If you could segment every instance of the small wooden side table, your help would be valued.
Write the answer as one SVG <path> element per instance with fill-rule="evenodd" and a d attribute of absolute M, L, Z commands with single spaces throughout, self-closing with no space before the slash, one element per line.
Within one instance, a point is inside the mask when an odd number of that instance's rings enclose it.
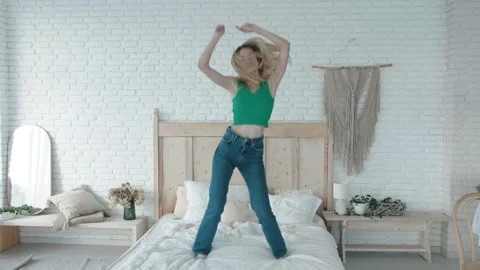
<path fill-rule="evenodd" d="M 325 211 L 324 217 L 327 222 L 340 224 L 339 247 L 339 254 L 345 264 L 346 260 L 346 251 L 353 252 L 390 252 L 413 253 L 419 253 L 427 262 L 431 262 L 430 237 L 430 233 L 431 223 L 436 221 L 441 222 L 447 222 L 451 221 L 451 217 L 439 211 L 408 211 L 402 216 L 373 217 L 338 215 L 332 211 Z M 345 238 L 346 231 L 391 232 L 421 232 L 420 243 L 417 245 L 350 245 L 346 243 Z"/>

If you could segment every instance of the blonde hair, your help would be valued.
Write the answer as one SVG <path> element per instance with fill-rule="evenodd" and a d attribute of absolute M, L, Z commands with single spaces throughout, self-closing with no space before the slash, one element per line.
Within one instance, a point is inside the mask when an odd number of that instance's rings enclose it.
<path fill-rule="evenodd" d="M 258 37 L 254 37 L 249 39 L 240 46 L 235 50 L 232 56 L 231 63 L 235 71 L 238 75 L 238 80 L 247 84 L 258 85 L 261 81 L 266 80 L 273 74 L 277 71 L 278 66 L 279 62 L 279 49 L 276 45 L 267 42 L 263 39 Z M 239 64 L 237 57 L 238 54 L 242 48 L 249 48 L 253 50 L 256 56 L 259 67 L 257 71 L 250 73 L 245 71 Z"/>

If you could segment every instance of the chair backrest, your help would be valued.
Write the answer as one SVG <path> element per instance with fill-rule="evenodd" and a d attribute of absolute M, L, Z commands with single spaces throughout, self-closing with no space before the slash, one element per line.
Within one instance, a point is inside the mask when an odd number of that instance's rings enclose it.
<path fill-rule="evenodd" d="M 460 206 L 463 202 L 467 202 L 466 203 L 463 208 L 464 208 L 465 221 L 466 221 L 469 231 L 469 237 L 472 253 L 472 262 L 476 262 L 476 244 L 474 235 L 472 227 L 472 221 L 468 212 L 473 201 L 480 200 L 480 193 L 476 192 L 477 193 L 472 193 L 466 194 L 459 198 L 456 202 L 453 208 L 452 214 L 453 218 L 453 228 L 455 233 L 459 258 L 460 262 L 460 266 L 466 265 L 465 255 L 465 251 L 461 235 L 458 224 L 458 219 L 457 215 Z"/>

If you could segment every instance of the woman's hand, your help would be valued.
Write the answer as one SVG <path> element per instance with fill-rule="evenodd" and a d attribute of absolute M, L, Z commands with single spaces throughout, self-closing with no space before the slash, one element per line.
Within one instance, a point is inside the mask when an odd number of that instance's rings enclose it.
<path fill-rule="evenodd" d="M 268 39 L 274 43 L 278 47 L 279 51 L 279 61 L 276 73 L 271 75 L 269 78 L 269 85 L 272 92 L 272 96 L 275 96 L 277 89 L 284 74 L 286 70 L 287 65 L 289 61 L 289 57 L 290 45 L 289 41 L 278 35 L 266 30 L 259 26 L 252 24 L 247 23 L 239 27 L 236 28 L 245 33 L 255 32 L 255 33 Z"/>
<path fill-rule="evenodd" d="M 219 39 L 220 38 L 222 37 L 225 32 L 225 26 L 220 24 L 221 25 L 217 25 L 214 32 L 214 36 Z"/>
<path fill-rule="evenodd" d="M 246 23 L 241 26 L 236 26 L 237 29 L 245 33 L 249 33 L 256 32 L 257 28 L 258 27 L 254 24 L 248 23 Z"/>
<path fill-rule="evenodd" d="M 225 25 L 220 24 L 215 27 L 214 34 L 207 46 L 204 50 L 197 64 L 199 69 L 210 79 L 216 84 L 226 89 L 233 96 L 236 90 L 236 77 L 226 76 L 214 69 L 209 64 L 211 56 L 216 46 L 220 39 L 225 33 Z"/>

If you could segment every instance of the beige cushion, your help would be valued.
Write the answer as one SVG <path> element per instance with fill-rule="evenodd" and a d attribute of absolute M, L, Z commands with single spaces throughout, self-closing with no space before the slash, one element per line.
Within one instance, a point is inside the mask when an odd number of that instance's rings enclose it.
<path fill-rule="evenodd" d="M 100 211 L 95 213 L 77 217 L 76 218 L 72 218 L 68 224 L 68 226 L 72 226 L 83 223 L 89 223 L 104 222 L 105 218 L 105 213 L 102 211 Z M 66 228 L 66 219 L 65 217 L 61 212 L 54 217 L 53 222 L 53 230 L 58 231 Z"/>
<path fill-rule="evenodd" d="M 63 229 L 68 228 L 70 221 L 74 218 L 95 213 L 100 211 L 104 211 L 104 206 L 97 201 L 89 190 L 88 186 L 84 185 L 79 186 L 69 191 L 56 195 L 50 197 L 49 200 L 52 203 L 57 207 L 63 217 L 57 217 L 54 222 L 55 223 L 65 220 L 63 225 Z M 55 224 L 54 227 L 55 227 L 59 224 Z"/>
<path fill-rule="evenodd" d="M 245 222 L 258 222 L 258 219 L 255 213 L 251 207 L 250 203 L 242 202 L 227 202 L 225 206 L 223 214 L 221 216 L 221 221 L 224 223 Z"/>
<path fill-rule="evenodd" d="M 232 223 L 237 221 L 242 222 L 248 222 L 246 221 L 254 222 L 258 222 L 256 215 L 250 205 L 250 203 L 244 202 L 234 202 L 227 202 L 225 206 L 224 211 L 221 217 L 221 221 L 225 223 Z M 188 206 L 187 192 L 185 186 L 179 186 L 176 191 L 176 202 L 174 212 L 175 217 L 180 218 L 180 219 L 184 217 Z"/>
<path fill-rule="evenodd" d="M 84 223 L 92 223 L 103 222 L 105 219 L 105 215 L 103 211 L 100 211 L 95 213 L 87 215 L 86 215 L 71 219 L 70 224 L 71 226 Z"/>
<path fill-rule="evenodd" d="M 185 215 L 188 205 L 187 195 L 186 188 L 183 186 L 179 186 L 176 191 L 176 202 L 174 210 L 174 215 L 178 218 L 183 218 Z"/>

